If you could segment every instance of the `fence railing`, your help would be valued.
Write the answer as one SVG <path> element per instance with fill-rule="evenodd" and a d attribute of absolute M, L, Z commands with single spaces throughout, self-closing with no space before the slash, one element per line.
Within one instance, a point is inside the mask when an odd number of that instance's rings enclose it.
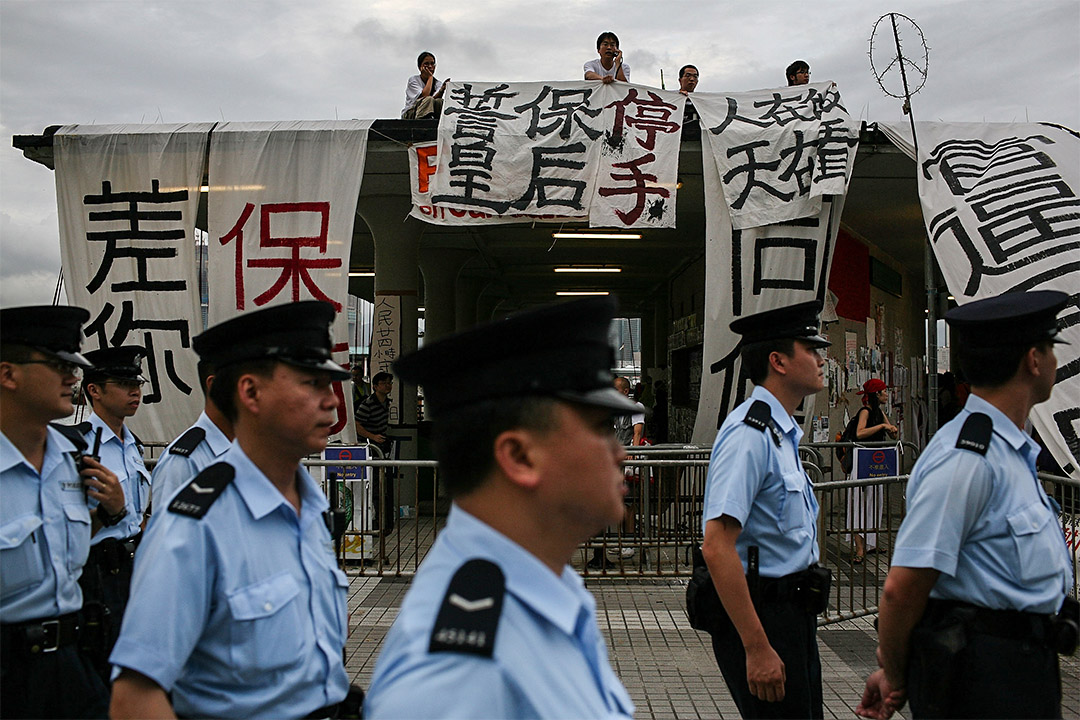
<path fill-rule="evenodd" d="M 624 465 L 629 489 L 627 504 L 635 519 L 632 531 L 614 525 L 581 545 L 571 563 L 586 579 L 687 577 L 691 572 L 691 549 L 702 541 L 701 519 L 710 448 L 694 445 L 635 447 Z M 905 492 L 910 469 L 919 451 L 912 445 L 904 444 L 899 467 L 906 474 L 869 480 L 848 480 L 835 460 L 833 450 L 848 443 L 805 444 L 799 448 L 820 505 L 819 523 L 820 563 L 833 570 L 834 584 L 830 607 L 820 622 L 833 622 L 874 613 L 879 602 L 896 534 L 906 511 Z M 434 461 L 400 460 L 305 460 L 315 478 L 324 476 L 323 468 L 359 467 L 363 477 L 347 481 L 335 477 L 350 522 L 339 551 L 341 560 L 354 574 L 405 577 L 413 575 L 441 531 L 449 503 L 440 487 L 438 464 Z M 1077 565 L 1077 536 L 1080 531 L 1080 482 L 1070 478 L 1040 474 L 1048 493 L 1063 507 L 1062 522 L 1073 561 Z M 859 559 L 853 536 L 863 535 L 868 552 Z M 893 447 L 895 443 L 860 443 L 859 447 Z M 1075 579 L 1072 594 L 1079 594 Z"/>

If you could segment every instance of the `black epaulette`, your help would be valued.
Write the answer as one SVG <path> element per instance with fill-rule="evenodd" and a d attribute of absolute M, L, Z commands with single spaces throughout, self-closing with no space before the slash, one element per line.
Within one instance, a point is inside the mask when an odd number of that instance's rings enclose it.
<path fill-rule="evenodd" d="M 971 413 L 965 421 L 957 438 L 956 448 L 973 451 L 981 455 L 987 454 L 993 431 L 992 419 L 987 415 L 982 413 Z"/>
<path fill-rule="evenodd" d="M 756 400 L 750 407 L 744 417 L 743 422 L 760 431 L 769 430 L 777 447 L 781 447 L 781 433 L 779 428 L 776 424 L 771 415 L 771 409 L 767 402 L 760 400 Z"/>
<path fill-rule="evenodd" d="M 89 421 L 85 421 L 73 426 L 80 433 L 84 436 L 91 431 L 92 425 Z"/>
<path fill-rule="evenodd" d="M 201 472 L 185 486 L 174 498 L 167 509 L 171 512 L 199 519 L 203 517 L 214 502 L 234 479 L 235 471 L 231 465 L 223 462 L 219 462 L 209 466 Z"/>
<path fill-rule="evenodd" d="M 170 454 L 175 454 L 184 457 L 189 457 L 192 453 L 205 438 L 206 433 L 203 428 L 195 426 L 190 428 L 173 443 L 169 451 Z"/>
<path fill-rule="evenodd" d="M 128 432 L 130 432 L 135 443 L 141 454 L 143 450 L 144 444 L 138 436 L 128 427 Z"/>
<path fill-rule="evenodd" d="M 89 445 L 85 439 L 85 432 L 81 431 L 78 426 L 63 425 L 56 423 L 49 423 L 50 426 L 59 432 L 76 447 L 76 454 L 80 455 L 85 454 L 89 447 Z"/>
<path fill-rule="evenodd" d="M 465 563 L 452 578 L 436 619 L 429 645 L 429 652 L 457 652 L 492 657 L 505 590 L 505 578 L 500 568 L 490 560 L 472 559 Z"/>

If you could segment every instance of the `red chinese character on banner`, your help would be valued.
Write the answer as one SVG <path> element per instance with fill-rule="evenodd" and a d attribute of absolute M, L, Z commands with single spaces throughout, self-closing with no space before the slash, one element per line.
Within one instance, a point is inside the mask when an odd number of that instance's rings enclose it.
<path fill-rule="evenodd" d="M 310 270 L 338 268 L 343 264 L 341 258 L 311 258 L 301 256 L 301 248 L 315 248 L 320 255 L 326 254 L 330 206 L 330 202 L 295 202 L 291 203 L 267 203 L 260 206 L 260 248 L 291 248 L 289 256 L 248 259 L 246 268 L 280 268 L 281 273 L 271 286 L 252 300 L 256 306 L 265 305 L 279 295 L 287 284 L 291 284 L 291 301 L 299 301 L 301 283 L 306 287 L 312 298 L 331 303 L 339 313 L 343 306 L 325 294 L 311 276 Z M 236 310 L 244 310 L 246 302 L 244 282 L 244 228 L 255 208 L 254 204 L 247 203 L 234 226 L 218 241 L 224 246 L 235 239 L 236 243 L 234 271 Z M 314 236 L 274 237 L 271 233 L 271 219 L 273 215 L 286 213 L 319 213 L 320 233 Z"/>
<path fill-rule="evenodd" d="M 602 187 L 597 190 L 598 194 L 604 197 L 619 195 L 635 195 L 635 207 L 629 211 L 615 210 L 616 215 L 626 224 L 630 225 L 637 221 L 645 207 L 647 195 L 654 194 L 667 199 L 670 195 L 669 189 L 657 186 L 651 186 L 646 183 L 656 182 L 658 177 L 654 174 L 642 172 L 641 167 L 655 161 L 655 154 L 649 153 L 639 158 L 625 162 L 611 164 L 612 168 L 624 169 L 629 172 L 623 174 L 612 172 L 609 177 L 616 181 L 630 181 L 634 184 L 628 187 Z M 664 210 L 664 201 L 658 198 L 650 207 L 650 216 L 662 217 Z"/>
<path fill-rule="evenodd" d="M 341 432 L 346 428 L 349 418 L 347 410 L 346 401 L 343 385 L 343 381 L 334 381 L 332 385 L 334 393 L 338 401 L 337 410 L 337 420 L 331 427 L 329 433 L 333 435 Z M 332 353 L 348 352 L 350 348 L 347 342 L 333 344 Z M 351 366 L 348 362 L 342 366 L 351 371 Z"/>
<path fill-rule="evenodd" d="M 637 89 L 632 87 L 623 100 L 611 103 L 608 107 L 614 107 L 616 112 L 611 135 L 619 138 L 623 132 L 623 125 L 645 131 L 645 138 L 636 138 L 639 145 L 646 150 L 654 150 L 657 132 L 674 133 L 681 129 L 681 124 L 670 119 L 676 109 L 675 105 L 665 102 L 653 92 L 648 93 L 648 98 L 639 97 Z M 633 107 L 633 114 L 626 113 Z"/>

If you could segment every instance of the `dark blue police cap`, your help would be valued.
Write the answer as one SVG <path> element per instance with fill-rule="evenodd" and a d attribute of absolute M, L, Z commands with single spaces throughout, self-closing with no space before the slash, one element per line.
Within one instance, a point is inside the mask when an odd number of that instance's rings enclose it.
<path fill-rule="evenodd" d="M 1046 341 L 1062 344 L 1066 341 L 1056 338 L 1061 329 L 1056 315 L 1068 304 L 1069 295 L 1063 292 L 1051 290 L 1013 292 L 970 302 L 952 309 L 946 313 L 945 318 L 958 341 L 974 347 L 998 347 L 1033 344 Z"/>
<path fill-rule="evenodd" d="M 607 336 L 615 310 L 615 303 L 606 298 L 589 298 L 520 313 L 431 343 L 395 362 L 393 368 L 396 375 L 409 382 L 423 386 L 425 403 L 434 416 L 487 399 L 529 396 L 545 396 L 606 409 L 619 414 L 639 413 L 642 409 L 614 388 L 612 371 L 614 352 Z"/>
<path fill-rule="evenodd" d="M 134 345 L 126 345 L 115 347 L 108 347 L 85 353 L 86 357 L 94 367 L 87 372 L 87 380 L 92 382 L 94 377 L 108 377 L 120 379 L 143 380 L 141 364 L 147 353 L 146 349 L 142 346 Z"/>
<path fill-rule="evenodd" d="M 83 308 L 71 306 L 24 306 L 0 309 L 0 339 L 5 344 L 26 346 L 50 356 L 84 367 L 90 367 L 91 363 L 79 352 L 82 338 L 82 326 L 90 317 L 90 313 Z"/>
<path fill-rule="evenodd" d="M 213 326 L 194 338 L 192 342 L 195 353 L 219 370 L 229 365 L 245 361 L 264 359 L 274 359 L 303 369 L 328 372 L 334 380 L 344 380 L 350 377 L 349 372 L 332 360 L 332 342 L 329 329 L 336 313 L 332 305 L 321 301 L 301 301 L 277 305 L 243 314 Z"/>
<path fill-rule="evenodd" d="M 828 347 L 832 344 L 819 334 L 820 316 L 823 305 L 819 299 L 788 306 L 780 307 L 735 319 L 729 326 L 732 331 L 742 336 L 742 345 L 747 345 L 767 341 L 782 339 L 796 339 L 804 342 L 812 348 Z"/>

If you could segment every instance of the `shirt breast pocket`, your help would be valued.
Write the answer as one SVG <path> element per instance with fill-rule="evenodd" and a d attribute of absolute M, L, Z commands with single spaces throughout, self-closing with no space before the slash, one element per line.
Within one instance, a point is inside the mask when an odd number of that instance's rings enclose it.
<path fill-rule="evenodd" d="M 1050 560 L 1061 553 L 1057 545 L 1061 543 L 1059 532 L 1049 511 L 1039 503 L 1033 503 L 1009 515 L 1007 519 L 1015 550 L 1019 573 L 1022 580 L 1028 582 L 1044 579 L 1058 572 L 1057 564 Z"/>
<path fill-rule="evenodd" d="M 333 574 L 335 592 L 333 598 L 336 607 L 342 644 L 347 640 L 349 628 L 348 625 L 348 613 L 347 602 L 349 583 L 349 579 L 347 575 L 336 567 L 331 569 Z"/>
<path fill-rule="evenodd" d="M 806 505 L 805 494 L 808 481 L 803 471 L 793 471 L 783 474 L 783 492 L 780 527 L 783 532 L 790 533 L 808 529 L 808 513 Z"/>
<path fill-rule="evenodd" d="M 43 543 L 33 535 L 43 524 L 41 518 L 34 515 L 24 515 L 5 523 L 0 529 L 0 589 L 0 597 L 7 598 L 42 582 L 45 575 L 43 553 Z"/>
<path fill-rule="evenodd" d="M 91 520 L 88 507 L 81 502 L 73 502 L 64 504 L 64 510 L 67 521 L 67 566 L 69 571 L 75 572 L 84 566 L 88 558 L 91 538 Z"/>
<path fill-rule="evenodd" d="M 282 669 L 302 661 L 302 653 L 308 625 L 301 617 L 298 598 L 301 589 L 293 576 L 287 570 L 253 585 L 238 589 L 227 598 L 232 616 L 230 654 L 235 670 L 242 675 Z"/>

